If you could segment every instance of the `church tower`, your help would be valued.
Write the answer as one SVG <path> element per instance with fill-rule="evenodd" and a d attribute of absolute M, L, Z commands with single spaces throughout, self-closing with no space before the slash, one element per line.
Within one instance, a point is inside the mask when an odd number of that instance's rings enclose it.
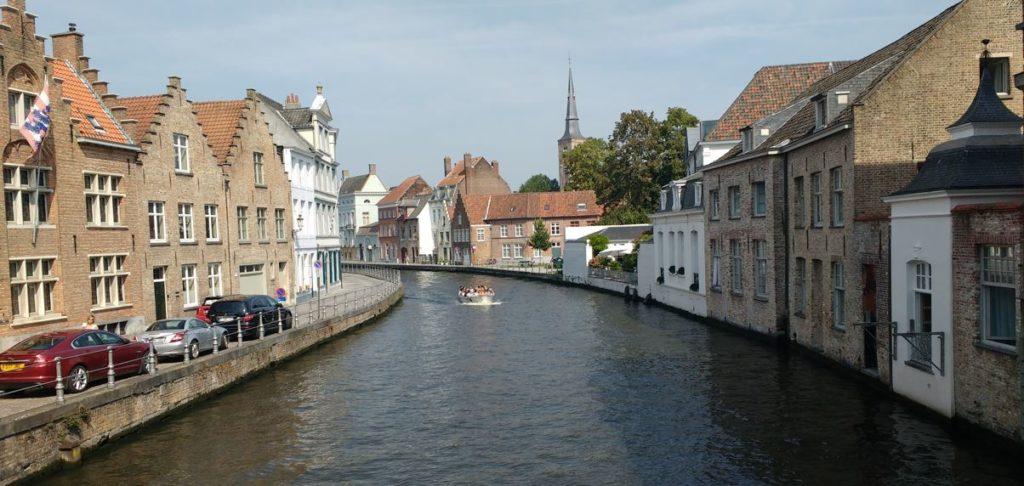
<path fill-rule="evenodd" d="M 576 104 L 571 66 L 571 62 L 569 68 L 567 106 L 566 111 L 565 130 L 563 135 L 557 142 L 558 150 L 559 172 L 559 183 L 561 190 L 564 190 L 567 182 L 567 177 L 563 160 L 565 152 L 583 143 L 585 139 L 581 134 L 579 128 L 579 122 Z"/>

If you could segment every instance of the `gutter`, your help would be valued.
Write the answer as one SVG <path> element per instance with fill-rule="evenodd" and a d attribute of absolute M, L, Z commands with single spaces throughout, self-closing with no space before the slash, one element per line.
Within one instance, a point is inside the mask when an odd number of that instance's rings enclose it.
<path fill-rule="evenodd" d="M 78 141 L 81 143 L 85 143 L 100 146 L 125 150 L 132 151 L 132 152 L 141 153 L 142 149 L 138 146 L 129 144 L 124 144 L 99 140 L 85 137 L 78 137 Z"/>
<path fill-rule="evenodd" d="M 703 166 L 702 171 L 711 171 L 721 167 L 728 166 L 762 157 L 782 154 L 817 141 L 845 130 L 851 128 L 851 124 L 842 124 L 817 132 L 794 143 L 781 146 L 778 145 L 771 147 L 764 151 L 750 152 L 725 161 L 717 161 L 707 165 Z"/>

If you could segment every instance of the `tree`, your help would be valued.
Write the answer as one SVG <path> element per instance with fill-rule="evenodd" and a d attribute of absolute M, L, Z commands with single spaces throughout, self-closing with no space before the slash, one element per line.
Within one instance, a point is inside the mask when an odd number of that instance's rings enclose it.
<path fill-rule="evenodd" d="M 535 174 L 526 180 L 519 188 L 518 192 L 522 193 L 539 192 L 549 192 L 558 191 L 559 187 L 557 180 L 550 178 L 544 174 Z"/>
<path fill-rule="evenodd" d="M 613 209 L 606 211 L 598 223 L 604 225 L 648 224 L 650 223 L 648 212 L 629 206 L 620 206 Z"/>
<path fill-rule="evenodd" d="M 609 239 L 605 235 L 601 234 L 596 234 L 589 237 L 588 240 L 593 252 L 593 255 L 596 256 L 608 248 L 609 243 Z"/>
<path fill-rule="evenodd" d="M 604 166 L 611 154 L 608 143 L 604 139 L 589 138 L 581 144 L 563 154 L 563 162 L 567 180 L 565 190 L 593 190 L 597 192 L 599 187 L 607 186 L 607 178 L 604 172 Z"/>
<path fill-rule="evenodd" d="M 543 220 L 538 218 L 533 222 L 534 230 L 528 242 L 529 247 L 543 251 L 546 251 L 552 247 L 552 243 L 550 240 L 550 234 Z"/>
<path fill-rule="evenodd" d="M 653 210 L 658 199 L 659 185 L 655 177 L 661 164 L 662 149 L 661 144 L 662 127 L 653 114 L 637 110 L 621 114 L 609 142 L 612 154 L 605 165 L 608 180 L 614 182 L 607 184 L 603 191 L 598 191 L 598 201 L 613 209 L 625 206 L 644 211 Z"/>
<path fill-rule="evenodd" d="M 661 124 L 662 163 L 656 178 L 660 187 L 685 175 L 686 171 L 685 160 L 688 151 L 686 133 L 686 128 L 695 126 L 699 123 L 698 119 L 683 108 L 677 107 L 671 107 L 667 110 L 666 118 Z"/>

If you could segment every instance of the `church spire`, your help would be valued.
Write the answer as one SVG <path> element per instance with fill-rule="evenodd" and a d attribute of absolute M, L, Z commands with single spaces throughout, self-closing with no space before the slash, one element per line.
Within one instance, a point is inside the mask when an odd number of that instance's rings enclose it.
<path fill-rule="evenodd" d="M 579 121 L 576 104 L 571 64 L 571 59 L 570 57 L 568 76 L 568 90 L 566 114 L 565 127 L 565 131 L 560 141 L 565 140 L 581 140 L 584 138 L 581 134 L 579 128 Z"/>

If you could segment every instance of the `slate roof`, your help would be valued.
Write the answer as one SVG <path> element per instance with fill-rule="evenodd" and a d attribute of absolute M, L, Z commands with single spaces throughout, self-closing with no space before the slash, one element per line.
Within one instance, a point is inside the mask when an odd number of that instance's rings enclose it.
<path fill-rule="evenodd" d="M 597 203 L 594 191 L 563 191 L 561 192 L 529 193 L 517 193 L 494 195 L 462 195 L 464 205 L 471 224 L 479 224 L 492 220 L 549 218 L 600 217 L 603 213 L 603 207 Z M 585 204 L 585 209 L 579 210 L 577 204 Z"/>
<path fill-rule="evenodd" d="M 160 106 L 165 103 L 163 95 L 152 95 L 150 96 L 126 97 L 117 99 L 119 104 L 127 109 L 127 118 L 132 119 L 137 121 L 133 136 L 135 140 L 141 141 L 149 130 L 153 120 L 160 111 Z"/>
<path fill-rule="evenodd" d="M 228 154 L 239 123 L 239 119 L 245 107 L 245 100 L 198 102 L 193 105 L 204 133 L 213 151 L 214 156 L 221 162 L 225 161 Z"/>
<path fill-rule="evenodd" d="M 364 186 L 369 177 L 369 174 L 365 174 L 361 175 L 353 176 L 344 179 L 339 190 L 339 194 L 351 194 L 360 191 Z"/>
<path fill-rule="evenodd" d="M 908 185 L 892 195 L 898 195 L 945 190 L 1019 188 L 1024 186 L 1024 139 L 1020 135 L 998 135 L 994 136 L 975 136 L 947 141 L 935 147 L 929 154 L 918 173 Z"/>
<path fill-rule="evenodd" d="M 719 141 L 740 140 L 740 129 L 781 109 L 790 103 L 810 86 L 823 78 L 836 72 L 852 63 L 852 61 L 833 61 L 786 65 L 764 66 L 757 71 L 751 80 L 718 121 L 713 130 L 708 133 L 705 140 L 713 142 Z"/>
<path fill-rule="evenodd" d="M 284 108 L 277 101 L 261 93 L 256 93 L 264 107 L 264 112 L 267 112 L 266 120 L 272 133 L 274 141 L 276 145 L 299 149 L 309 152 L 314 152 L 313 146 L 298 134 L 280 111 Z"/>
<path fill-rule="evenodd" d="M 989 67 L 985 66 L 982 73 L 977 92 L 971 104 L 963 115 L 949 127 L 963 125 L 969 123 L 1020 123 L 1022 118 L 1007 108 L 996 92 L 994 85 L 993 76 Z"/>
<path fill-rule="evenodd" d="M 311 126 L 312 122 L 312 111 L 307 108 L 294 108 L 290 109 L 283 109 L 279 110 L 282 116 L 295 128 L 305 128 Z"/>
<path fill-rule="evenodd" d="M 55 59 L 50 61 L 52 76 L 62 80 L 62 96 L 72 102 L 70 108 L 72 117 L 82 120 L 75 126 L 82 137 L 95 140 L 120 144 L 130 145 L 134 143 L 131 137 L 125 132 L 92 89 L 90 84 L 65 60 Z M 100 124 L 100 129 L 95 128 L 87 118 L 91 116 Z"/>

